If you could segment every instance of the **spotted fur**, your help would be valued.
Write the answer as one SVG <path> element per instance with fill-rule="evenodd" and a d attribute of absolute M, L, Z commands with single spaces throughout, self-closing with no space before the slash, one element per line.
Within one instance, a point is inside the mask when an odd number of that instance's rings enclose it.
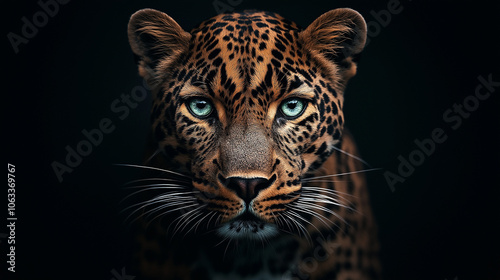
<path fill-rule="evenodd" d="M 356 58 L 363 48 L 366 37 L 366 25 L 361 15 L 350 9 L 336 9 L 322 15 L 304 29 L 274 13 L 253 11 L 219 15 L 205 21 L 188 33 L 169 16 L 156 10 L 144 9 L 131 16 L 128 31 L 130 44 L 138 62 L 140 75 L 150 84 L 154 99 L 151 117 L 152 131 L 149 160 L 143 168 L 162 172 L 154 178 L 144 179 L 157 183 L 145 186 L 146 199 L 137 210 L 145 226 L 140 229 L 139 269 L 141 274 L 152 279 L 376 279 L 379 275 L 376 234 L 363 176 L 359 171 L 363 169 L 352 138 L 344 129 L 343 94 L 347 82 L 356 72 Z M 284 113 L 295 108 L 303 108 L 300 114 L 291 116 Z M 149 188 L 161 192 L 148 198 Z"/>

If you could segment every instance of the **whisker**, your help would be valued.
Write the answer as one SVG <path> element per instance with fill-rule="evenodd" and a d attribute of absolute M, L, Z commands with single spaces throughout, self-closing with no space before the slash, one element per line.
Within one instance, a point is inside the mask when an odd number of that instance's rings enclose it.
<path fill-rule="evenodd" d="M 175 179 L 169 178 L 146 178 L 142 179 L 134 180 L 124 184 L 124 186 L 134 184 L 139 182 L 154 181 L 160 181 L 173 182 L 182 183 L 186 183 L 190 184 L 192 182 L 189 180 L 185 180 L 187 181 Z"/>
<path fill-rule="evenodd" d="M 168 204 L 170 208 L 171 207 L 174 206 L 184 204 L 190 201 L 194 201 L 196 200 L 192 200 L 185 198 L 187 199 L 182 199 L 182 203 L 181 201 L 175 202 L 168 202 L 168 200 L 163 201 L 159 201 L 152 203 L 148 203 L 136 209 L 128 215 L 126 219 L 124 220 L 126 221 L 131 218 L 134 214 L 142 210 L 147 207 L 157 203 L 166 203 L 163 205 L 161 205 L 152 209 L 149 210 L 138 217 L 132 221 L 132 223 L 134 222 L 148 213 L 150 213 L 152 210 L 157 209 L 159 210 L 156 211 L 158 211 L 164 208 L 166 208 L 161 206 Z M 157 208 L 159 207 L 163 207 L 162 208 L 159 209 Z"/>
<path fill-rule="evenodd" d="M 173 189 L 180 190 L 185 189 L 185 187 L 180 185 L 172 184 L 153 184 L 149 185 L 132 187 L 131 188 L 139 188 L 150 187 L 148 188 L 142 189 L 138 191 L 136 191 L 128 195 L 119 202 L 122 203 L 130 197 L 142 192 L 154 190 L 163 189 L 170 189 L 175 190 Z"/>
<path fill-rule="evenodd" d="M 317 203 L 318 202 L 324 203 L 337 206 L 342 207 L 356 213 L 360 213 L 360 212 L 349 205 L 353 205 L 352 204 L 349 200 L 343 198 L 344 202 L 339 201 L 331 198 L 327 196 L 321 196 L 319 199 L 315 197 L 309 196 L 304 198 L 305 201 Z"/>
<path fill-rule="evenodd" d="M 185 228 L 192 222 L 197 220 L 203 213 L 200 212 L 196 214 L 194 214 L 199 211 L 197 211 L 195 212 L 194 212 L 190 215 L 189 215 L 183 219 L 184 221 L 181 225 L 180 227 L 179 225 L 180 232 L 184 231 Z M 190 230 L 189 230 L 185 232 L 184 237 L 188 234 Z M 197 224 L 195 222 L 195 224 L 193 226 Z"/>
<path fill-rule="evenodd" d="M 281 224 L 286 223 L 286 225 L 289 230 L 285 230 L 284 228 L 280 227 L 278 227 L 279 230 L 291 235 L 294 235 L 292 231 L 291 232 L 292 228 L 288 222 L 287 219 L 282 216 L 280 215 L 282 214 L 278 214 L 277 219 L 281 221 Z"/>
<path fill-rule="evenodd" d="M 311 183 L 327 183 L 344 182 L 349 182 L 352 180 L 319 180 L 313 179 L 306 182 Z M 309 179 L 308 177 L 307 179 Z"/>
<path fill-rule="evenodd" d="M 219 214 L 217 212 L 213 212 L 213 214 L 210 218 L 207 223 L 207 228 L 206 228 L 208 231 L 210 223 L 213 217 L 217 214 Z"/>
<path fill-rule="evenodd" d="M 188 200 L 184 201 L 177 201 L 164 204 L 158 206 L 143 213 L 143 216 L 146 215 L 146 219 L 147 219 L 154 213 L 166 208 L 172 208 L 172 207 L 185 204 Z M 169 213 L 178 209 L 179 208 L 175 208 L 163 213 L 164 214 Z M 193 199 L 192 201 L 194 201 Z"/>
<path fill-rule="evenodd" d="M 298 201 L 302 200 L 317 203 L 315 202 L 320 202 L 332 205 L 349 209 L 354 210 L 347 205 L 351 204 L 351 202 L 347 199 L 344 197 L 340 195 L 335 193 L 331 193 L 325 194 L 317 192 L 308 191 L 306 192 L 301 192 L 300 197 L 299 196 Z"/>
<path fill-rule="evenodd" d="M 220 245 L 224 242 L 229 239 L 229 236 L 227 236 L 224 238 L 218 243 L 214 246 L 214 248 Z"/>
<path fill-rule="evenodd" d="M 114 164 L 118 166 L 132 167 L 146 169 L 152 170 L 159 171 L 175 175 L 182 177 L 189 178 L 189 176 L 176 172 L 169 170 L 159 168 L 155 167 L 139 165 L 129 164 Z"/>
<path fill-rule="evenodd" d="M 155 203 L 151 203 L 153 204 L 147 204 L 140 207 L 131 212 L 125 219 L 125 221 L 129 220 L 131 217 L 135 215 L 135 213 L 139 212 L 140 211 L 146 207 L 150 206 Z M 141 219 L 147 212 L 146 212 L 139 215 L 134 219 L 130 222 L 133 223 L 139 219 Z M 154 209 L 156 209 L 155 207 Z"/>
<path fill-rule="evenodd" d="M 202 221 L 212 214 L 212 216 L 214 212 L 207 212 L 205 216 L 204 216 L 200 219 L 187 231 L 185 235 L 189 233 L 194 227 L 194 231 L 192 232 L 196 233 L 197 230 L 199 225 L 203 222 Z"/>
<path fill-rule="evenodd" d="M 281 215 L 279 215 L 284 222 L 286 223 L 288 228 L 292 231 L 294 229 L 292 229 L 293 227 L 288 220 L 289 219 L 287 219 Z"/>
<path fill-rule="evenodd" d="M 222 219 L 222 217 L 224 214 L 219 212 L 219 214 L 215 222 L 215 225 L 221 224 L 220 223 Z"/>
<path fill-rule="evenodd" d="M 302 206 L 304 205 L 299 205 L 295 206 L 291 205 L 289 206 L 292 210 L 293 209 L 296 211 L 303 212 L 303 213 L 311 215 L 317 218 L 328 228 L 332 225 L 330 224 L 328 224 L 327 221 L 331 223 L 333 223 L 325 217 L 318 213 L 314 211 L 311 211 L 305 207 L 303 208 L 297 206 Z M 312 223 L 308 223 L 311 224 L 319 233 L 319 231 L 316 226 L 315 227 Z"/>
<path fill-rule="evenodd" d="M 310 193 L 314 194 L 324 192 L 332 195 L 337 197 L 338 196 L 343 195 L 352 197 L 357 198 L 354 195 L 336 190 L 320 187 L 308 185 L 303 185 L 302 190 L 303 193 Z"/>
<path fill-rule="evenodd" d="M 348 208 L 348 206 L 344 204 L 334 201 L 323 198 L 320 199 L 311 197 L 301 197 L 301 199 L 300 200 L 309 202 L 318 203 L 324 203 L 341 207 Z"/>
<path fill-rule="evenodd" d="M 354 171 L 341 173 L 329 175 L 313 177 L 311 178 L 306 178 L 301 181 L 306 182 L 307 182 L 311 181 L 315 179 L 325 178 L 343 176 L 353 174 L 361 173 L 366 172 L 372 171 L 381 170 L 381 168 L 370 168 L 372 169 L 367 169 Z"/>
<path fill-rule="evenodd" d="M 294 215 L 303 221 L 310 225 L 319 232 L 319 229 L 313 224 L 309 221 L 304 218 L 299 214 L 292 211 L 291 214 Z M 300 207 L 296 207 L 293 205 L 288 205 L 288 207 L 296 211 L 299 211 L 307 214 L 314 215 L 312 211 L 311 212 L 304 210 L 306 209 L 301 209 Z"/>
<path fill-rule="evenodd" d="M 169 213 L 174 211 L 178 211 L 183 209 L 193 207 L 197 205 L 196 203 L 191 203 L 191 204 L 181 207 L 169 210 L 165 212 L 163 212 L 156 216 L 148 222 L 148 226 L 156 219 Z"/>
<path fill-rule="evenodd" d="M 223 255 L 223 259 L 224 261 L 227 253 L 227 251 L 232 241 L 232 239 L 229 239 L 229 240 L 224 251 Z"/>
<path fill-rule="evenodd" d="M 317 199 L 321 198 L 331 200 L 338 203 L 342 203 L 342 201 L 347 201 L 349 200 L 339 194 L 327 193 L 325 193 L 317 191 L 313 192 L 307 191 L 306 192 L 302 192 L 300 195 L 300 197 L 308 197 L 312 198 Z"/>
<path fill-rule="evenodd" d="M 149 162 L 156 156 L 161 152 L 161 149 L 159 148 L 145 161 L 148 162 Z"/>
<path fill-rule="evenodd" d="M 133 212 L 137 212 L 136 211 L 146 207 L 157 203 L 166 202 L 170 200 L 178 199 L 181 200 L 191 199 L 192 198 L 184 197 L 171 197 L 173 198 L 165 197 L 156 197 L 156 198 L 145 201 L 139 202 L 135 204 L 129 206 L 125 208 L 121 211 L 122 213 L 132 208 L 142 205 L 142 206 L 137 209 Z"/>
<path fill-rule="evenodd" d="M 142 203 L 144 204 L 152 202 L 159 200 L 166 199 L 180 199 L 184 198 L 195 199 L 194 197 L 184 196 L 182 195 L 190 195 L 198 193 L 195 191 L 187 191 L 185 192 L 181 192 L 167 193 L 159 195 L 156 196 L 143 202 L 138 203 L 138 204 Z"/>
<path fill-rule="evenodd" d="M 283 225 L 280 225 L 280 222 L 277 218 L 277 217 L 274 212 L 271 212 L 271 215 L 274 217 L 274 221 L 275 219 L 277 226 L 278 224 L 278 228 L 279 227 Z"/>
<path fill-rule="evenodd" d="M 282 216 L 284 216 L 284 221 L 288 224 L 291 231 L 294 225 L 297 229 L 297 232 L 301 238 L 301 233 L 302 233 L 301 229 L 297 226 L 298 222 L 294 218 L 289 215 L 285 213 L 281 213 Z M 291 226 L 289 223 L 290 221 L 292 224 Z"/>
<path fill-rule="evenodd" d="M 146 188 L 143 190 L 149 190 L 168 189 L 183 189 L 185 190 L 188 186 L 176 184 L 151 184 L 149 185 L 145 185 L 129 187 L 126 189 L 131 189 Z"/>
<path fill-rule="evenodd" d="M 192 214 L 192 213 L 201 209 L 205 205 L 199 205 L 198 207 L 187 212 L 178 217 L 174 220 L 172 221 L 171 225 L 177 221 L 174 232 L 173 231 L 172 237 L 176 235 L 176 233 L 180 230 L 180 226 L 186 222 L 188 223 L 185 225 L 189 224 L 189 221 L 185 218 L 189 218 L 189 216 L 193 216 L 195 214 Z M 169 230 L 170 226 L 169 227 L 167 230 Z M 185 227 L 184 225 L 183 229 Z M 185 220 L 187 221 L 184 221 Z"/>
<path fill-rule="evenodd" d="M 132 212 L 127 218 L 136 213 L 142 209 L 157 203 L 164 203 L 172 201 L 187 201 L 192 200 L 190 201 L 195 201 L 196 199 L 191 197 L 173 196 L 169 194 L 165 195 L 162 195 L 146 201 L 140 202 L 125 208 L 120 212 L 124 212 L 128 210 L 137 206 L 142 205 Z"/>
<path fill-rule="evenodd" d="M 293 211 L 295 210 L 288 209 L 290 210 L 286 213 L 289 214 L 291 214 L 289 215 L 285 215 L 297 226 L 298 230 L 300 226 L 300 232 L 301 230 L 304 234 L 304 237 L 309 240 L 310 240 L 310 236 L 309 233 L 305 227 L 294 218 L 289 216 L 291 215 L 306 222 L 308 223 L 310 223 L 298 214 Z"/>
<path fill-rule="evenodd" d="M 336 213 L 330 209 L 320 205 L 316 204 L 317 201 L 311 200 L 306 200 L 302 199 L 301 201 L 297 202 L 297 206 L 295 207 L 302 209 L 302 208 L 306 208 L 312 210 L 317 210 L 326 212 L 336 216 L 336 217 L 340 218 L 337 213 Z"/>
<path fill-rule="evenodd" d="M 278 230 L 285 233 L 290 235 L 294 235 L 294 233 L 290 231 L 286 230 L 282 228 L 278 228 Z"/>
<path fill-rule="evenodd" d="M 306 192 L 302 193 L 299 199 L 300 201 L 300 199 L 311 202 L 319 202 L 337 206 L 345 208 L 354 212 L 358 213 L 360 212 L 350 206 L 348 205 L 351 205 L 351 201 L 342 196 L 338 194 L 333 193 L 328 193 L 329 195 L 324 194 L 316 192 Z M 338 192 L 341 194 L 355 198 L 356 196 L 351 195 L 344 193 Z"/>
<path fill-rule="evenodd" d="M 304 201 L 301 201 L 297 203 L 299 204 L 300 203 L 302 207 L 307 207 L 310 209 L 314 209 L 321 210 L 325 212 L 329 213 L 333 215 L 340 220 L 345 223 L 348 224 L 345 220 L 345 219 L 335 212 L 330 209 L 323 206 L 308 202 Z"/>
<path fill-rule="evenodd" d="M 361 162 L 367 166 L 371 168 L 372 166 L 368 163 L 359 157 L 345 151 L 341 149 L 336 147 L 337 146 L 332 146 L 333 148 L 334 149 L 344 154 L 357 160 Z"/>

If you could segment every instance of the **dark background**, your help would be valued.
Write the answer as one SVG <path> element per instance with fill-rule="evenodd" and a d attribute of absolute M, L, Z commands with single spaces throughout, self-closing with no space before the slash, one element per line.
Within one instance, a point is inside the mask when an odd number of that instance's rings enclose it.
<path fill-rule="evenodd" d="M 466 5 L 458 1 L 399 1 L 402 10 L 381 26 L 374 14 L 386 9 L 389 1 L 258 1 L 242 0 L 235 11 L 253 8 L 277 12 L 305 27 L 322 13 L 337 7 L 350 7 L 359 11 L 372 26 L 370 41 L 361 58 L 358 74 L 347 87 L 345 104 L 346 122 L 356 138 L 363 158 L 381 171 L 370 172 L 372 203 L 379 225 L 385 279 L 500 279 L 498 188 L 500 179 L 499 148 L 499 86 L 455 131 L 443 118 L 443 113 L 474 93 L 480 76 L 500 81 L 498 54 L 498 7 L 475 1 Z M 7 37 L 9 31 L 21 35 L 22 17 L 30 19 L 41 9 L 36 1 L 19 1 L 8 6 L 2 2 L 2 46 L 3 60 L 2 91 L 5 101 L 3 142 L 7 162 L 16 165 L 16 267 L 18 279 L 114 279 L 113 269 L 119 274 L 128 267 L 127 226 L 123 221 L 126 215 L 120 213 L 127 205 L 118 203 L 125 196 L 122 184 L 137 177 L 133 170 L 112 165 L 118 163 L 140 163 L 149 125 L 150 98 L 144 100 L 122 121 L 109 106 L 123 94 L 130 95 L 134 87 L 142 85 L 128 43 L 126 28 L 130 14 L 141 8 L 150 7 L 166 12 L 187 30 L 217 13 L 212 1 L 72 1 L 59 7 L 59 11 L 25 44 L 21 44 L 16 55 Z M 413 140 L 429 138 L 434 128 L 442 128 L 448 137 L 404 182 L 396 184 L 392 193 L 383 175 L 386 170 L 397 174 L 400 154 L 404 159 L 417 148 Z M 96 129 L 103 118 L 109 118 L 115 127 L 71 173 L 64 173 L 62 182 L 58 181 L 50 165 L 55 161 L 65 164 L 66 146 L 74 147 L 86 137 L 80 131 Z M 1 239 L 2 260 L 6 253 L 6 239 Z M 2 272 L 6 271 L 6 262 L 2 261 Z M 8 232 L 2 225 L 0 233 Z"/>

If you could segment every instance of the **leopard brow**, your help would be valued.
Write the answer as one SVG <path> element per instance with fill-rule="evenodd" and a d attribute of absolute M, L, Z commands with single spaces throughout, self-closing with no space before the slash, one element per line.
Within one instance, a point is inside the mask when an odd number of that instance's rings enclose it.
<path fill-rule="evenodd" d="M 288 93 L 287 96 L 288 97 L 296 97 L 308 99 L 313 99 L 315 96 L 314 89 L 309 86 L 306 84 L 302 84 L 302 85 Z"/>
<path fill-rule="evenodd" d="M 199 85 L 185 84 L 181 90 L 180 90 L 179 94 L 181 98 L 186 98 L 200 96 L 205 96 L 206 94 L 206 89 L 203 85 Z"/>

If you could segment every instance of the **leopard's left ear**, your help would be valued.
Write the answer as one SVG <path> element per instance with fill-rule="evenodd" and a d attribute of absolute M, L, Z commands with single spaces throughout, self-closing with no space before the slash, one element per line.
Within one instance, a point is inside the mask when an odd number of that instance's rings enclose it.
<path fill-rule="evenodd" d="M 343 83 L 356 74 L 356 67 L 355 58 L 363 49 L 365 45 L 367 30 L 366 23 L 362 16 L 356 11 L 348 8 L 339 8 L 325 13 L 319 17 L 304 30 L 299 35 L 303 44 L 305 49 L 309 51 L 328 67 L 329 63 L 335 63 L 339 71 Z"/>
<path fill-rule="evenodd" d="M 148 83 L 150 87 L 154 89 L 161 78 L 161 75 L 165 74 L 165 69 L 179 58 L 181 54 L 187 51 L 191 37 L 191 34 L 183 30 L 178 23 L 165 13 L 152 9 L 144 9 L 138 11 L 131 16 L 128 26 L 128 32 L 129 42 L 132 50 L 138 59 L 139 73 Z"/>

